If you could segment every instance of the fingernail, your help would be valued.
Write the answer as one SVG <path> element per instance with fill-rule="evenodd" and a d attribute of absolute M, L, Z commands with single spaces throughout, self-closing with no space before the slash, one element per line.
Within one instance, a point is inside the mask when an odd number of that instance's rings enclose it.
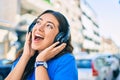
<path fill-rule="evenodd" d="M 57 43 L 60 43 L 58 40 Z"/>
<path fill-rule="evenodd" d="M 66 43 L 63 43 L 64 46 L 66 46 Z"/>

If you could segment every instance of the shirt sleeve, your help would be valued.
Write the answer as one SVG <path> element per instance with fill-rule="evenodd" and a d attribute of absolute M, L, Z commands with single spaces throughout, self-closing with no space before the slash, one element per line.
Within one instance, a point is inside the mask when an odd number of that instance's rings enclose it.
<path fill-rule="evenodd" d="M 59 62 L 61 63 L 59 64 L 55 73 L 54 80 L 78 80 L 78 71 L 77 70 L 75 58 L 72 56 L 72 57 L 61 59 L 63 60 Z"/>

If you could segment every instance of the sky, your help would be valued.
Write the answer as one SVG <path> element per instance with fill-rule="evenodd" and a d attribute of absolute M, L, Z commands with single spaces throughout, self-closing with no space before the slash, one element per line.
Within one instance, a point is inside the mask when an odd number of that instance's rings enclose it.
<path fill-rule="evenodd" d="M 100 35 L 103 36 L 107 38 L 111 38 L 116 44 L 116 45 L 120 47 L 120 0 L 86 0 L 87 4 L 88 2 L 89 4 L 95 12 L 97 16 L 98 26 L 99 24 L 100 30 Z"/>

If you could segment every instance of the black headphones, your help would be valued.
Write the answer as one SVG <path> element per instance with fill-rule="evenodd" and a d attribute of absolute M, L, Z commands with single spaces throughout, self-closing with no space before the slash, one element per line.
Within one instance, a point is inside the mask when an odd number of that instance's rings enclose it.
<path fill-rule="evenodd" d="M 32 29 L 36 23 L 37 19 L 35 19 L 30 25 L 28 28 L 28 32 L 31 32 L 32 30 Z"/>
<path fill-rule="evenodd" d="M 70 32 L 69 27 L 68 25 L 68 29 L 66 33 L 64 32 L 62 32 L 58 33 L 54 40 L 54 42 L 60 41 L 58 42 L 62 43 L 64 42 L 65 43 L 67 43 L 67 42 L 70 38 Z M 36 18 L 29 27 L 28 30 L 29 33 L 30 31 L 31 33 L 32 29 L 36 23 L 36 19 L 37 20 Z"/>
<path fill-rule="evenodd" d="M 55 38 L 54 42 L 60 41 L 58 42 L 62 43 L 65 42 L 66 44 L 70 37 L 70 32 L 69 27 L 66 33 L 62 32 L 58 33 L 56 37 Z"/>

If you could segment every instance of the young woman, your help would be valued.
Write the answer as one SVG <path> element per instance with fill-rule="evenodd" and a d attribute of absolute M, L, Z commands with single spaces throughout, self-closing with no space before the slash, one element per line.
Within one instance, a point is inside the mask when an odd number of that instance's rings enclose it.
<path fill-rule="evenodd" d="M 66 19 L 60 12 L 58 12 L 51 10 L 47 10 L 37 17 L 30 26 L 27 35 L 26 33 L 26 38 L 25 42 L 24 47 L 20 53 L 21 53 L 17 59 L 13 62 L 13 65 L 12 70 L 6 78 L 5 80 L 78 80 L 78 74 L 74 56 L 72 54 L 73 47 L 72 47 L 68 21 Z"/>

